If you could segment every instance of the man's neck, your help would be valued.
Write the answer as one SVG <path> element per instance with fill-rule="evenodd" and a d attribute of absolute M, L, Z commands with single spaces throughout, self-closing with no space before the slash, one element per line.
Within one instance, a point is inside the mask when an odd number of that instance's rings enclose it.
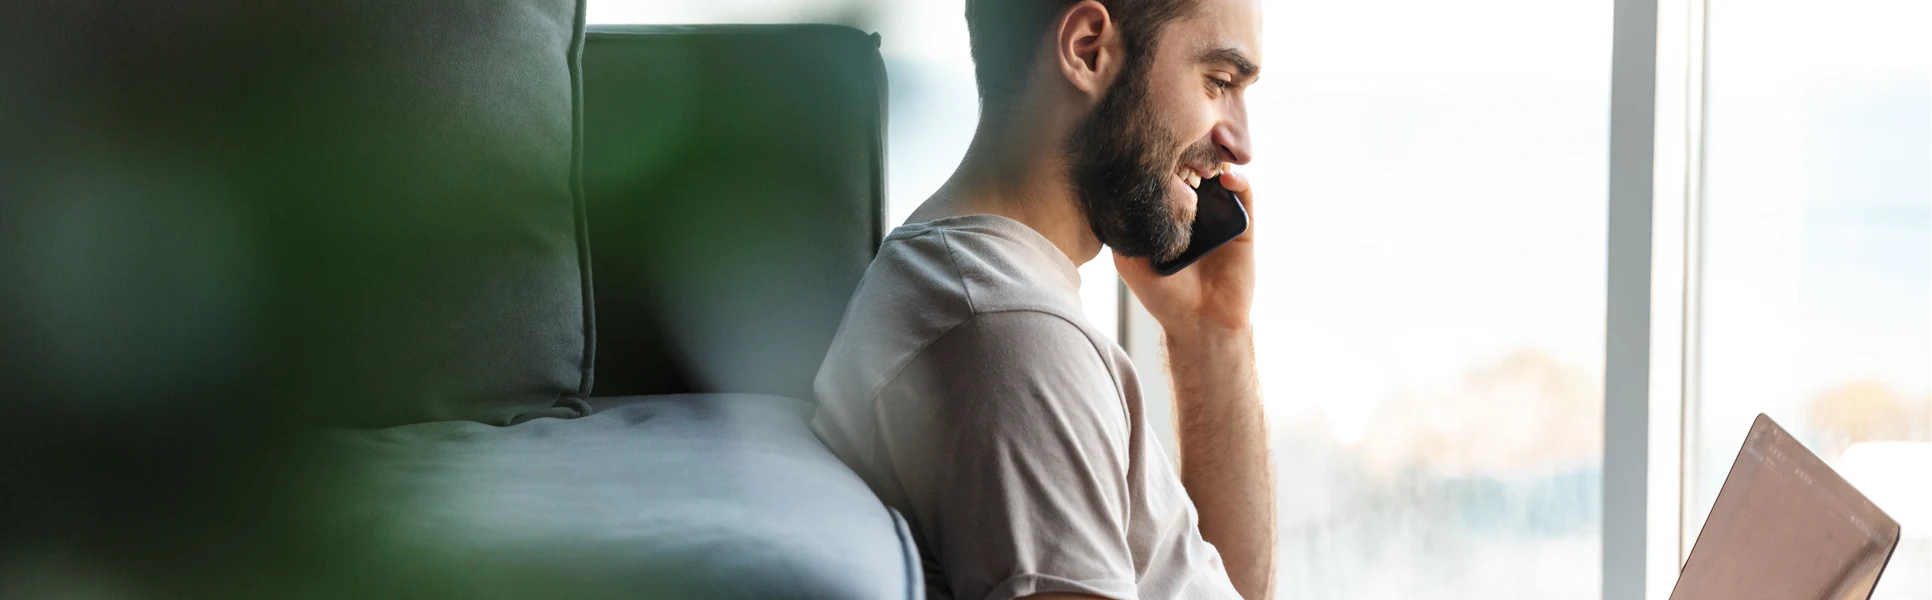
<path fill-rule="evenodd" d="M 1102 246 L 1091 229 L 1067 176 L 1068 166 L 1059 139 L 1059 132 L 1036 131 L 1025 134 L 1001 134 L 983 123 L 961 163 L 945 184 L 908 217 L 908 222 L 921 222 L 942 218 L 978 214 L 991 214 L 1018 220 L 1049 240 L 1078 266 L 1098 256 Z"/>

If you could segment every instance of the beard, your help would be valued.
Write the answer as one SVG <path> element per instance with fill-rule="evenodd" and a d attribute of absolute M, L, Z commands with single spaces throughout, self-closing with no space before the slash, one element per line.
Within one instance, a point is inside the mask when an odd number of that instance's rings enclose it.
<path fill-rule="evenodd" d="M 1220 152 L 1207 140 L 1185 148 L 1177 136 L 1160 124 L 1148 102 L 1148 63 L 1143 56 L 1130 58 L 1117 83 L 1078 124 L 1066 143 L 1072 186 L 1090 226 L 1097 239 L 1123 256 L 1161 261 L 1170 260 L 1184 251 L 1190 240 L 1194 211 L 1186 202 L 1172 202 L 1167 198 L 1179 166 L 1184 163 L 1218 164 Z"/>

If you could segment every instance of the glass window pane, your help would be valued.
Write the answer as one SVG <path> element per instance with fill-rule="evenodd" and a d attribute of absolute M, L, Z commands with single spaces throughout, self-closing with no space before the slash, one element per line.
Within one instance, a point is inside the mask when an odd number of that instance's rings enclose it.
<path fill-rule="evenodd" d="M 1709 8 L 1701 346 L 1701 373 L 1692 426 L 1689 539 L 1694 539 L 1756 413 L 1769 413 L 1902 524 L 1906 536 L 1873 598 L 1932 600 L 1932 41 L 1932 5 L 1922 0 L 1711 0 Z"/>
<path fill-rule="evenodd" d="M 1611 2 L 1376 0 L 1344 2 L 1299 0 L 1267 4 L 1265 77 L 1249 94 L 1257 158 L 1248 171 L 1258 190 L 1262 280 L 1255 314 L 1264 390 L 1272 421 L 1280 487 L 1280 596 L 1319 598 L 1588 598 L 1600 594 L 1602 391 Z"/>

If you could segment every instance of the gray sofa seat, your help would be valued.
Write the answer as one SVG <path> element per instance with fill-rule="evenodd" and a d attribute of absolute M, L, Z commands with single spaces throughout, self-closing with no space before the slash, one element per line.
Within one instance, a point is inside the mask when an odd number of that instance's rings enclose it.
<path fill-rule="evenodd" d="M 860 479 L 823 448 L 807 428 L 811 404 L 783 397 L 742 394 L 691 394 L 602 399 L 591 416 L 575 419 L 539 419 L 509 427 L 463 422 L 438 422 L 384 429 L 331 431 L 326 443 L 334 455 L 350 459 L 349 497 L 329 526 L 338 542 L 366 546 L 354 555 L 369 557 L 397 576 L 428 578 L 418 583 L 431 595 L 517 597 L 914 598 L 922 588 L 915 547 L 902 520 L 876 500 Z"/>

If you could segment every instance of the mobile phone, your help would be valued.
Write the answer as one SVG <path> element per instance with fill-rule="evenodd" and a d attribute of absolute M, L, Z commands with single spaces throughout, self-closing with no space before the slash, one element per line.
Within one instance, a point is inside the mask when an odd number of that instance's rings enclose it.
<path fill-rule="evenodd" d="M 1170 276 L 1182 270 L 1200 259 L 1213 250 L 1241 236 L 1249 226 L 1248 214 L 1234 194 L 1221 186 L 1219 177 L 1202 181 L 1195 191 L 1197 196 L 1196 215 L 1191 227 L 1191 236 L 1189 246 L 1172 260 L 1153 263 L 1153 268 L 1160 276 Z"/>

